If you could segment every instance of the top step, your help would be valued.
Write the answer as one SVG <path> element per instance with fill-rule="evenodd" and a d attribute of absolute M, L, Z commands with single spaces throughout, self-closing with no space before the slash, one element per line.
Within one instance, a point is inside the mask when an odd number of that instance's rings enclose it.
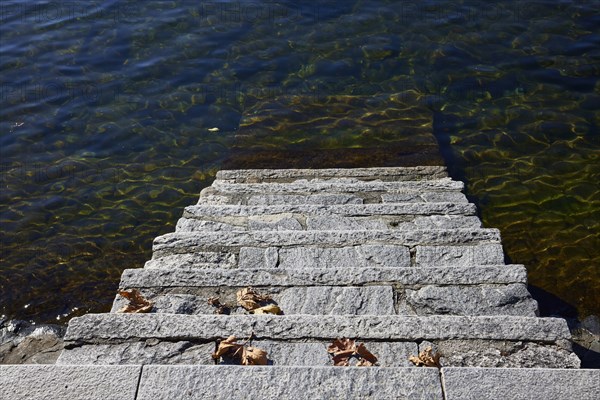
<path fill-rule="evenodd" d="M 364 181 L 376 180 L 387 181 L 401 181 L 438 179 L 447 177 L 446 167 L 442 166 L 420 166 L 416 167 L 392 167 L 370 168 L 357 168 L 347 169 L 343 168 L 321 169 L 267 169 L 245 170 L 224 170 L 217 172 L 216 179 L 222 181 L 226 181 L 232 183 L 287 183 L 302 179 L 354 178 Z"/>

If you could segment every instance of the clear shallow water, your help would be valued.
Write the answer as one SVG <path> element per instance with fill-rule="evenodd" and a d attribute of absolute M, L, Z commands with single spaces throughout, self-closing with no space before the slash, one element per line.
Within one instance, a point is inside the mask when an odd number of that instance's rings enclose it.
<path fill-rule="evenodd" d="M 394 165 L 407 159 L 436 164 L 428 133 L 432 131 L 453 176 L 467 182 L 467 193 L 478 204 L 485 226 L 501 228 L 506 252 L 513 262 L 527 264 L 531 284 L 562 301 L 543 309 L 548 313 L 600 315 L 600 133 L 600 34 L 599 1 L 419 2 L 388 1 L 286 2 L 99 1 L 90 3 L 9 1 L 0 4 L 0 225 L 0 314 L 39 321 L 65 321 L 84 312 L 108 310 L 123 268 L 141 267 L 150 256 L 153 237 L 173 230 L 184 206 L 195 202 L 200 189 L 208 185 L 221 166 L 253 166 Z"/>

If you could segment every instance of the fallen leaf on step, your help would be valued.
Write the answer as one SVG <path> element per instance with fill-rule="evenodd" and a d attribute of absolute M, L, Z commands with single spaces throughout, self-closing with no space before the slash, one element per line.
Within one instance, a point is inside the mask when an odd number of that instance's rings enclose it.
<path fill-rule="evenodd" d="M 357 366 L 373 366 L 375 365 L 377 361 L 377 357 L 370 352 L 370 351 L 366 349 L 365 345 L 362 343 L 355 347 L 355 354 L 356 354 L 361 357 L 361 358 Z"/>
<path fill-rule="evenodd" d="M 128 300 L 129 304 L 123 307 L 116 312 L 120 313 L 147 313 L 151 311 L 154 304 L 150 301 L 144 298 L 140 291 L 136 289 L 130 289 L 128 290 L 119 290 L 118 294 Z"/>
<path fill-rule="evenodd" d="M 430 346 L 424 349 L 424 351 L 420 352 L 418 356 L 413 356 L 409 357 L 409 361 L 410 361 L 417 366 L 435 367 L 439 368 L 441 367 L 440 362 L 440 354 L 436 352 L 435 354 Z"/>
<path fill-rule="evenodd" d="M 220 342 L 216 352 L 212 354 L 213 359 L 217 359 L 224 356 L 234 358 L 238 358 L 241 360 L 243 349 L 243 344 L 236 343 L 237 340 L 235 336 L 231 336 L 226 339 Z"/>
<path fill-rule="evenodd" d="M 247 287 L 247 288 L 239 290 L 236 295 L 238 304 L 245 309 L 249 311 L 256 309 L 262 306 L 267 302 L 271 300 L 271 297 L 267 295 L 263 295 L 257 292 L 251 287 Z"/>
<path fill-rule="evenodd" d="M 216 352 L 211 355 L 215 359 L 224 358 L 229 360 L 238 365 L 267 365 L 268 361 L 267 352 L 259 348 L 246 346 L 243 344 L 237 342 L 236 336 L 231 336 L 220 342 Z"/>
<path fill-rule="evenodd" d="M 267 356 L 267 352 L 261 349 L 253 347 L 244 347 L 243 349 L 244 351 L 242 357 L 242 362 L 241 360 L 242 365 L 267 365 L 268 361 Z"/>
<path fill-rule="evenodd" d="M 327 350 L 332 355 L 334 366 L 350 366 L 350 359 L 353 357 L 358 359 L 356 366 L 372 366 L 376 365 L 377 357 L 367 350 L 364 344 L 355 345 L 355 341 L 347 338 L 340 339 L 335 339 Z"/>
<path fill-rule="evenodd" d="M 282 314 L 282 311 L 277 305 L 273 304 L 269 304 L 269 305 L 261 307 L 255 309 L 250 311 L 250 313 L 255 314 L 271 314 L 278 315 Z"/>

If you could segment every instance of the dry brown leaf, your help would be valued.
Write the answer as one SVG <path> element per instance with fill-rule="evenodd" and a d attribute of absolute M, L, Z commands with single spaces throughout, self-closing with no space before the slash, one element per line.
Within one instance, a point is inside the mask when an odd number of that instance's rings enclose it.
<path fill-rule="evenodd" d="M 420 352 L 418 356 L 413 356 L 409 357 L 409 361 L 410 361 L 417 366 L 421 366 L 434 367 L 441 368 L 440 361 L 440 353 L 434 353 L 431 347 L 427 347 L 424 351 Z"/>
<path fill-rule="evenodd" d="M 344 338 L 334 340 L 327 350 L 333 357 L 334 366 L 350 366 L 349 361 L 351 357 L 355 357 L 359 359 L 357 366 L 371 366 L 375 365 L 377 361 L 377 357 L 367 350 L 364 344 L 362 343 L 356 346 L 354 340 Z"/>
<path fill-rule="evenodd" d="M 358 366 L 373 366 L 375 365 L 377 361 L 377 357 L 370 352 L 370 351 L 366 349 L 364 343 L 362 343 L 355 347 L 355 354 L 356 354 L 361 357 L 361 359 L 357 365 Z"/>
<path fill-rule="evenodd" d="M 250 312 L 250 313 L 255 314 L 270 314 L 279 315 L 283 312 L 282 311 L 277 305 L 273 304 L 270 304 L 265 306 L 257 308 L 251 311 Z"/>
<path fill-rule="evenodd" d="M 128 290 L 119 290 L 118 294 L 128 300 L 129 304 L 123 307 L 116 312 L 120 313 L 147 313 L 151 311 L 154 304 L 150 301 L 144 298 L 140 291 L 136 289 L 130 289 Z"/>
<path fill-rule="evenodd" d="M 246 347 L 244 344 L 236 343 L 237 340 L 235 336 L 231 336 L 220 342 L 216 352 L 211 355 L 215 359 L 222 357 L 230 358 L 235 363 L 243 365 L 267 365 L 268 361 L 267 356 L 267 352 L 261 349 L 254 347 Z"/>
<path fill-rule="evenodd" d="M 245 347 L 241 361 L 242 365 L 267 365 L 268 361 L 267 356 L 267 352 L 261 349 L 253 347 Z"/>
<path fill-rule="evenodd" d="M 216 352 L 211 355 L 215 359 L 225 356 L 235 358 L 241 358 L 243 351 L 243 345 L 236 343 L 237 340 L 235 336 L 231 336 L 226 339 L 220 342 Z"/>
<path fill-rule="evenodd" d="M 264 305 L 263 303 L 270 301 L 271 297 L 268 295 L 263 295 L 257 292 L 251 287 L 247 287 L 247 288 L 239 290 L 236 295 L 238 304 L 245 309 L 249 311 L 256 309 Z"/>

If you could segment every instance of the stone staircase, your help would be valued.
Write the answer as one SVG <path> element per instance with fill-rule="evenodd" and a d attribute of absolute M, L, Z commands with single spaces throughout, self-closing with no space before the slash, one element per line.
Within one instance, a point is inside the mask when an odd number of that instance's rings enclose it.
<path fill-rule="evenodd" d="M 202 190 L 198 204 L 186 208 L 174 232 L 155 238 L 152 257 L 142 269 L 127 269 L 123 274 L 119 289 L 137 289 L 155 305 L 150 314 L 116 313 L 127 301 L 117 294 L 111 313 L 85 315 L 70 322 L 58 365 L 102 365 L 143 364 L 135 398 L 228 398 L 324 398 L 343 395 L 358 398 L 449 398 L 440 379 L 440 369 L 416 367 L 409 359 L 430 346 L 441 355 L 442 371 L 449 371 L 444 385 L 465 391 L 460 382 L 472 381 L 479 371 L 493 371 L 484 375 L 499 385 L 493 367 L 533 368 L 529 371 L 546 376 L 543 369 L 579 368 L 579 360 L 570 349 L 570 334 L 564 319 L 536 317 L 537 304 L 528 293 L 526 271 L 523 265 L 505 265 L 499 230 L 482 228 L 474 207 L 461 192 L 463 184 L 448 178 L 444 167 L 424 167 L 304 170 L 221 170 L 212 186 Z M 251 345 L 267 351 L 269 367 L 221 365 L 211 357 L 220 340 L 232 335 L 243 340 L 252 336 Z M 207 299 L 218 297 L 222 303 L 236 304 L 236 291 L 249 286 L 272 297 L 284 315 L 251 315 L 241 308 L 233 308 L 230 315 L 218 315 Z M 334 367 L 327 347 L 334 339 L 345 337 L 364 344 L 378 359 L 379 367 Z M 502 379 L 522 379 L 523 375 L 508 375 Z"/>

